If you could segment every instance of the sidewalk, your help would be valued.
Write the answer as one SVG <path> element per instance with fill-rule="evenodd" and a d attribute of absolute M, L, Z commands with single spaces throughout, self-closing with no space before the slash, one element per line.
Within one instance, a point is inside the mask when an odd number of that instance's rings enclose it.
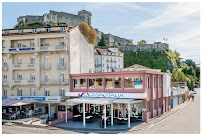
<path fill-rule="evenodd" d="M 141 124 L 134 127 L 133 127 L 129 130 L 127 131 L 135 131 L 147 129 L 152 127 L 158 124 L 164 120 L 175 114 L 181 110 L 183 109 L 190 104 L 191 104 L 192 101 L 185 101 L 185 102 L 181 104 L 176 106 L 175 108 L 171 109 L 171 111 L 165 113 L 160 116 L 158 116 L 149 120 L 147 123 L 145 122 Z"/>

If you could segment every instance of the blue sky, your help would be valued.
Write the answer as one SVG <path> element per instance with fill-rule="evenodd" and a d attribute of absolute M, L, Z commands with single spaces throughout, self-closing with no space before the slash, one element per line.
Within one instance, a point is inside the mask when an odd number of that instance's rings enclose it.
<path fill-rule="evenodd" d="M 191 59 L 198 63 L 200 62 L 200 8 L 199 3 L 154 3 L 156 2 L 150 3 L 151 2 L 145 3 L 140 2 L 128 3 L 86 3 L 82 3 L 3 3 L 2 6 L 3 21 L 2 19 L 3 29 L 12 28 L 17 22 L 17 17 L 25 15 L 42 15 L 49 12 L 49 10 L 53 10 L 66 12 L 76 14 L 79 10 L 83 9 L 85 4 L 85 9 L 92 12 L 92 27 L 97 28 L 105 33 L 111 33 L 118 36 L 126 38 L 133 39 L 134 45 L 140 40 L 145 40 L 149 43 L 157 42 L 159 41 L 164 42 L 162 38 L 166 38 L 169 40 L 167 42 L 172 50 L 176 50 L 181 53 L 181 57 L 184 59 Z"/>

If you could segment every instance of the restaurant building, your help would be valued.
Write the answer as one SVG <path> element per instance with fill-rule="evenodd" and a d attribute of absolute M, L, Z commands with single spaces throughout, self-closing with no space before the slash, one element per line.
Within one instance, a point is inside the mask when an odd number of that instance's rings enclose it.
<path fill-rule="evenodd" d="M 70 92 L 67 92 L 65 95 L 70 97 L 70 99 L 66 100 L 66 104 L 73 105 L 78 105 L 78 109 L 81 110 L 84 106 L 83 115 L 83 125 L 86 125 L 85 120 L 85 113 L 93 109 L 94 113 L 103 109 L 104 117 L 105 119 L 107 115 L 114 115 L 111 118 L 111 125 L 113 125 L 113 119 L 121 117 L 128 118 L 128 127 L 130 127 L 130 115 L 134 114 L 141 117 L 142 121 L 146 121 L 146 122 L 150 119 L 160 115 L 165 112 L 170 111 L 170 100 L 171 90 L 170 86 L 171 82 L 171 74 L 165 73 L 147 68 L 147 69 L 128 71 L 109 72 L 99 73 L 75 74 L 70 74 Z M 106 124 L 104 124 L 104 128 L 106 128 Z"/>
<path fill-rule="evenodd" d="M 84 37 L 80 31 L 78 27 L 66 26 L 54 26 L 52 27 L 38 27 L 34 28 L 14 29 L 6 29 L 2 30 L 2 93 L 3 99 L 9 98 L 13 98 L 21 100 L 28 98 L 30 98 L 40 101 L 33 106 L 40 108 L 48 114 L 50 118 L 53 118 L 55 113 L 57 114 L 57 110 L 60 109 L 59 104 L 63 102 L 67 99 L 65 93 L 69 92 L 69 74 L 84 73 L 89 73 L 94 71 L 94 50 L 93 45 L 89 44 Z"/>

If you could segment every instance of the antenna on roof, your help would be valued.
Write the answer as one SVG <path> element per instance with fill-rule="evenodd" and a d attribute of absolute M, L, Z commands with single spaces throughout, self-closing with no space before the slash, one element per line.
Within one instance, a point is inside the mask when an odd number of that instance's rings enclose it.
<path fill-rule="evenodd" d="M 83 4 L 83 8 L 85 11 L 85 4 Z"/>

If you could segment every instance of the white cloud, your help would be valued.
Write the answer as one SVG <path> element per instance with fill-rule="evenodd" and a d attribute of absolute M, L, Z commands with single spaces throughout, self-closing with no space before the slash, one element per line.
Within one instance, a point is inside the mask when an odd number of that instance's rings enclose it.
<path fill-rule="evenodd" d="M 191 15 L 200 11 L 200 8 L 198 3 L 177 3 L 179 4 L 169 6 L 167 9 L 162 12 L 163 11 L 160 11 L 160 15 L 152 19 L 147 20 L 135 26 L 134 28 L 138 28 L 138 29 L 142 28 L 147 29 L 147 28 L 160 27 L 164 25 L 165 25 L 178 22 L 181 21 L 183 21 L 184 17 Z"/>

